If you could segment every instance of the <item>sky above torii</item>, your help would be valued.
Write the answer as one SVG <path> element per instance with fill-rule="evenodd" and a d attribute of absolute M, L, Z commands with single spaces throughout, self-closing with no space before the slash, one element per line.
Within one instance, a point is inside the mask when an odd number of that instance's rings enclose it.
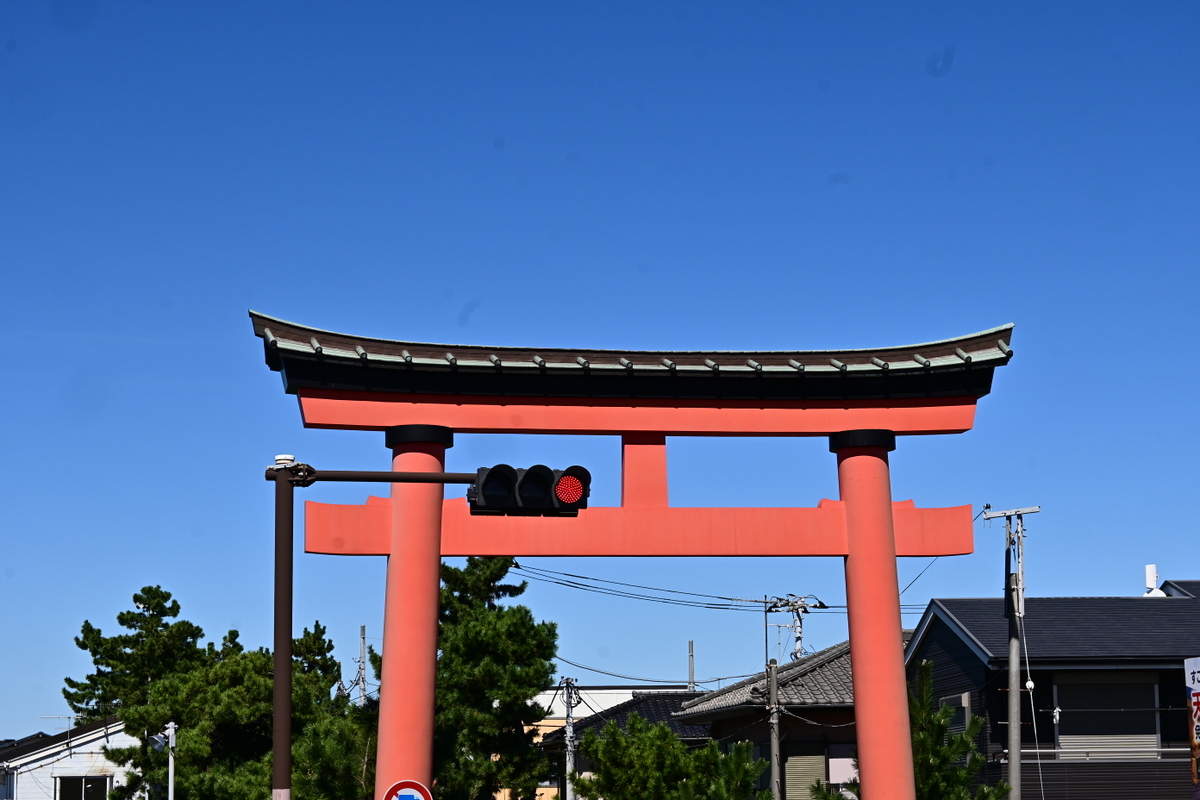
<path fill-rule="evenodd" d="M 326 469 L 386 469 L 382 434 L 306 430 L 251 331 L 247 308 L 331 331 L 416 341 L 599 348 L 775 350 L 887 346 L 947 338 L 1014 321 L 1013 351 L 966 435 L 902 439 L 892 459 L 895 497 L 927 506 L 1043 507 L 1029 522 L 1027 581 L 1030 595 L 1138 595 L 1148 562 L 1165 578 L 1199 578 L 1194 521 L 1197 370 L 1192 367 L 1200 203 L 1200 8 L 1192 4 L 925 4 L 918 9 L 829 3 L 221 4 L 64 0 L 0 5 L 0 340 L 6 343 L 0 551 L 0 739 L 63 727 L 62 678 L 91 671 L 72 639 L 86 618 L 109 633 L 141 585 L 163 584 L 213 640 L 235 627 L 249 646 L 270 645 L 272 503 L 262 470 L 281 452 Z M 565 659 L 624 675 L 682 681 L 694 639 L 699 679 L 762 669 L 762 615 L 672 607 L 533 583 L 523 599 L 539 618 L 557 621 Z M 671 503 L 694 506 L 810 506 L 837 493 L 834 460 L 823 439 L 670 439 Z M 730 597 L 813 593 L 832 607 L 845 602 L 839 559 L 536 559 L 537 568 Z M 380 644 L 384 561 L 298 554 L 296 628 L 321 620 L 351 675 L 360 625 Z M 596 505 L 619 503 L 619 441 L 607 437 L 459 436 L 447 468 L 462 472 L 497 463 L 589 466 Z M 902 597 L 911 626 L 930 597 L 999 596 L 1003 567 L 1002 529 L 977 522 L 975 555 L 900 562 Z M 805 645 L 817 649 L 845 638 L 845 616 L 836 609 L 807 616 Z M 300 492 L 305 499 L 360 503 L 368 487 L 323 485 Z M 620 682 L 562 664 L 581 684 Z M 779 629 L 769 629 L 770 655 L 786 657 Z"/>

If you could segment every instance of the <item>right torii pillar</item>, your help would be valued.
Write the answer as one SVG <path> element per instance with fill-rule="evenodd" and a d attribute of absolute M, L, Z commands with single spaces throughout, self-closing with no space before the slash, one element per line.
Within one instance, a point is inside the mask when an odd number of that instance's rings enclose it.
<path fill-rule="evenodd" d="M 857 430 L 831 435 L 830 450 L 837 454 L 840 499 L 845 503 L 848 554 L 844 557 L 860 783 L 864 797 L 915 800 L 914 776 L 905 674 L 888 453 L 895 448 L 895 433 L 882 430 Z"/>

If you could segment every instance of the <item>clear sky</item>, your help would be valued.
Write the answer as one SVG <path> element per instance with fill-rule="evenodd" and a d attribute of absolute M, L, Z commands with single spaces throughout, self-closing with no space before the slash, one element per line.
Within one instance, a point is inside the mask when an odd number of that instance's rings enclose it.
<path fill-rule="evenodd" d="M 893 456 L 894 496 L 928 506 L 1044 507 L 1030 522 L 1027 579 L 1031 595 L 1139 595 L 1144 564 L 1157 563 L 1163 578 L 1196 578 L 1196 312 L 1200 201 L 1200 9 L 1196 3 L 380 3 L 53 2 L 0 3 L 0 427 L 0 738 L 61 729 L 63 676 L 83 677 L 91 663 L 71 642 L 85 618 L 109 632 L 139 586 L 163 584 L 213 639 L 236 627 L 249 646 L 270 644 L 272 499 L 262 469 L 280 452 L 328 469 L 386 469 L 382 434 L 306 430 L 252 334 L 247 308 L 336 332 L 433 342 L 644 349 L 812 349 L 913 344 L 1016 322 L 1013 362 L 1000 370 L 969 434 L 904 440 Z M 564 658 L 628 676 L 682 680 L 692 639 L 700 678 L 752 673 L 763 665 L 762 615 L 684 609 L 532 583 L 524 599 L 540 618 L 557 621 Z M 834 459 L 822 439 L 670 440 L 671 492 L 675 505 L 812 505 L 837 493 Z M 535 567 L 736 598 L 813 593 L 832 606 L 845 602 L 840 560 L 536 559 Z M 322 620 L 350 669 L 360 625 L 380 645 L 384 560 L 298 555 L 296 626 Z M 595 474 L 593 504 L 618 503 L 616 439 L 460 436 L 447 467 L 464 471 L 495 463 L 586 464 Z M 975 555 L 938 560 L 902 597 L 915 613 L 933 596 L 999 596 L 1003 565 L 1001 530 L 978 523 Z M 805 644 L 822 648 L 845 638 L 844 613 L 808 616 Z M 360 503 L 368 486 L 315 486 L 306 499 Z M 900 562 L 902 587 L 930 564 L 928 558 Z M 581 683 L 615 680 L 563 665 Z"/>

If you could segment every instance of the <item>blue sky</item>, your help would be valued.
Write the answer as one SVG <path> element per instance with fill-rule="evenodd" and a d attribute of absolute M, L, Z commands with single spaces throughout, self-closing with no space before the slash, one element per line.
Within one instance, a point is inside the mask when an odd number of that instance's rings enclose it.
<path fill-rule="evenodd" d="M 236 627 L 250 646 L 270 643 L 271 493 L 261 471 L 281 451 L 328 469 L 386 469 L 381 434 L 305 430 L 251 332 L 247 308 L 330 330 L 415 341 L 640 349 L 812 349 L 917 343 L 1016 322 L 1013 363 L 999 371 L 972 433 L 903 441 L 893 457 L 894 497 L 928 505 L 1043 506 L 1030 521 L 1027 579 L 1031 595 L 1138 595 L 1145 563 L 1157 563 L 1163 578 L 1199 578 L 1194 511 L 1197 371 L 1193 364 L 1200 197 L 1200 7 L 1190 3 L 869 4 L 865 3 L 182 3 L 64 0 L 0 4 L 0 339 L 4 344 L 0 478 L 0 738 L 61 727 L 61 678 L 91 671 L 72 639 L 86 618 L 109 632 L 139 586 L 163 584 L 213 639 Z M 687 640 L 695 640 L 699 678 L 751 673 L 763 664 L 761 615 L 683 609 L 533 584 L 524 599 L 540 618 L 557 621 L 564 658 L 621 674 L 670 680 L 687 677 Z M 671 439 L 671 502 L 680 505 L 812 505 L 836 494 L 835 462 L 821 439 Z M 845 601 L 838 559 L 536 559 L 540 568 L 733 597 L 813 593 L 832 606 Z M 350 668 L 361 623 L 378 647 L 383 593 L 383 559 L 298 556 L 296 626 L 322 620 Z M 595 474 L 593 504 L 618 503 L 618 443 L 613 439 L 460 436 L 448 468 L 462 471 L 493 463 L 585 463 Z M 997 596 L 1002 582 L 1002 532 L 978 523 L 975 555 L 938 560 L 903 596 L 917 608 L 933 596 Z M 806 645 L 819 648 L 844 639 L 844 614 L 808 616 Z M 305 498 L 360 503 L 367 487 L 317 486 Z M 902 587 L 930 563 L 914 558 L 899 564 Z M 614 680 L 570 667 L 563 673 L 594 684 Z"/>

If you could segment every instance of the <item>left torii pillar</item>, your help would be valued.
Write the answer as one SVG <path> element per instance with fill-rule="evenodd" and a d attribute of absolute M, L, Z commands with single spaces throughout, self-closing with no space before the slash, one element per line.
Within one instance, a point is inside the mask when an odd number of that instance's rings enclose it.
<path fill-rule="evenodd" d="M 393 483 L 391 493 L 391 538 L 387 566 L 383 650 L 375 798 L 380 798 L 400 780 L 414 780 L 429 788 L 432 781 L 434 706 L 440 581 L 443 486 L 439 483 Z M 446 450 L 453 445 L 453 431 L 443 426 L 411 424 L 386 429 L 386 444 L 392 451 L 392 470 L 398 472 L 443 472 Z"/>

